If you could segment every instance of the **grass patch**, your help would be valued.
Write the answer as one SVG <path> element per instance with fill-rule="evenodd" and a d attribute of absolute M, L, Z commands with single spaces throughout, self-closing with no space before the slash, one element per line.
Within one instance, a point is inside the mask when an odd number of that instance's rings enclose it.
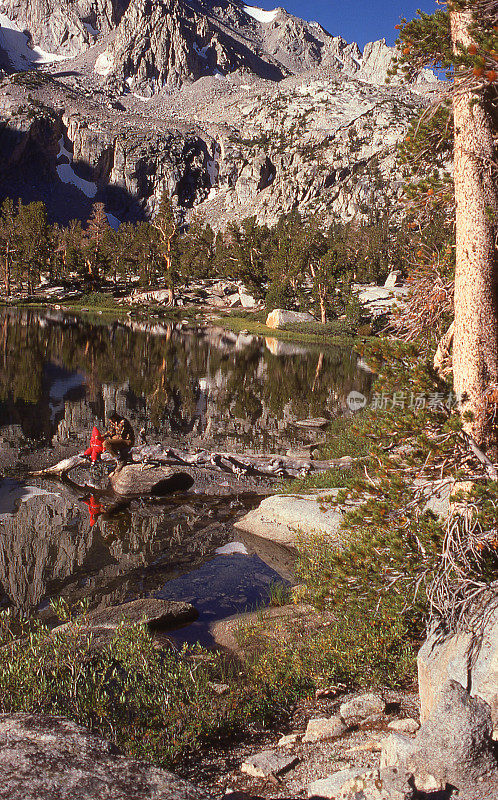
<path fill-rule="evenodd" d="M 91 646 L 91 635 L 82 628 L 79 620 L 73 620 L 62 630 L 52 634 L 41 624 L 15 626 L 9 614 L 4 612 L 0 617 L 0 711 L 60 714 L 93 729 L 114 742 L 128 755 L 170 767 L 183 756 L 225 736 L 245 733 L 249 724 L 269 718 L 277 709 L 268 683 L 257 685 L 240 678 L 239 668 L 229 664 L 220 654 L 198 647 L 185 647 L 179 652 L 173 649 L 158 649 L 144 625 L 121 625 L 113 639 L 96 650 Z M 229 691 L 220 696 L 215 692 L 215 683 L 228 683 Z"/>
<path fill-rule="evenodd" d="M 276 635 L 276 624 L 273 619 L 270 626 L 261 621 L 239 635 L 240 639 L 252 652 L 251 669 L 254 682 L 271 683 L 284 700 L 314 693 L 319 688 L 340 684 L 349 688 L 388 687 L 405 687 L 413 684 L 416 674 L 416 651 L 411 641 L 406 639 L 404 627 L 397 618 L 348 611 L 333 617 L 323 615 L 321 623 L 315 620 L 311 626 L 295 620 Z"/>
<path fill-rule="evenodd" d="M 63 302 L 59 303 L 65 307 L 71 307 L 77 309 L 87 308 L 91 311 L 106 310 L 119 311 L 123 312 L 123 304 L 119 303 L 113 295 L 112 293 L 104 292 L 92 292 L 83 295 L 67 304 Z"/>
<path fill-rule="evenodd" d="M 287 482 L 277 489 L 279 494 L 290 494 L 311 492 L 317 490 L 331 488 L 343 488 L 349 486 L 358 476 L 360 467 L 355 466 L 351 468 L 335 468 L 321 472 L 317 472 L 302 478 L 298 478 L 290 482 Z"/>

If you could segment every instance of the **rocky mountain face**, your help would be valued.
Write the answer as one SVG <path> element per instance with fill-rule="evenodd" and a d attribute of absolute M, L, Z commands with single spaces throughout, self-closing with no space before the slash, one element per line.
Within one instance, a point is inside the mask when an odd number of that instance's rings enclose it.
<path fill-rule="evenodd" d="M 0 43 L 14 64 L 12 31 L 1 40 L 6 24 L 12 24 L 34 53 L 43 55 L 44 66 L 3 77 L 0 88 L 0 195 L 45 200 L 52 217 L 64 222 L 75 216 L 85 218 L 93 201 L 104 201 L 113 224 L 153 214 L 165 190 L 186 214 L 197 208 L 217 230 L 231 221 L 255 214 L 259 221 L 273 224 L 280 214 L 299 208 L 304 214 L 320 212 L 326 220 L 364 218 L 370 209 L 393 203 L 399 191 L 399 176 L 395 158 L 396 143 L 404 136 L 411 116 L 426 102 L 432 86 L 426 74 L 416 87 L 384 83 L 394 52 L 382 41 L 368 44 L 364 51 L 327 32 L 317 23 L 301 21 L 280 8 L 268 11 L 225 0 L 58 0 L 0 0 Z"/>
<path fill-rule="evenodd" d="M 0 11 L 17 24 L 21 30 L 28 34 L 33 44 L 37 45 L 49 52 L 71 56 L 91 46 L 99 33 L 108 33 L 117 26 L 128 4 L 128 0 L 0 0 Z"/>

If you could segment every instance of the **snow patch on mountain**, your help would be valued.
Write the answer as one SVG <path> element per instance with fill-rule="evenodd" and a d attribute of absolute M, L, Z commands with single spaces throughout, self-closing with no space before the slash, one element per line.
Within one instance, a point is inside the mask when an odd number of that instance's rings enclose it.
<path fill-rule="evenodd" d="M 244 5 L 244 10 L 248 15 L 252 17 L 256 20 L 262 23 L 267 23 L 272 22 L 275 18 L 279 10 L 278 8 L 268 11 L 255 7 Z"/>
<path fill-rule="evenodd" d="M 0 12 L 0 48 L 6 55 L 13 69 L 18 70 L 25 70 L 37 65 L 52 63 L 58 61 L 65 60 L 64 56 L 48 53 L 39 47 L 30 48 L 28 44 L 28 38 L 18 26 L 17 24 L 4 14 Z"/>

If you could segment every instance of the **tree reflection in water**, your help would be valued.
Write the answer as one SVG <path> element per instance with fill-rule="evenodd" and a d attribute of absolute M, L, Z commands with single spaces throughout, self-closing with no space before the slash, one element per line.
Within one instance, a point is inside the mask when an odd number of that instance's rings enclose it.
<path fill-rule="evenodd" d="M 137 432 L 145 426 L 149 440 L 182 446 L 261 452 L 282 452 L 316 436 L 291 425 L 297 419 L 320 416 L 332 417 L 345 412 L 347 394 L 354 389 L 368 394 L 371 377 L 357 368 L 357 358 L 351 350 L 310 348 L 242 334 L 238 336 L 219 328 L 162 323 L 112 322 L 54 312 L 4 310 L 0 312 L 0 453 L 3 464 L 9 464 L 9 454 L 27 440 L 44 454 L 51 447 L 71 445 L 74 453 L 87 447 L 93 424 L 100 422 L 115 408 L 129 418 Z M 71 603 L 89 597 L 92 606 L 114 604 L 159 591 L 167 582 L 202 565 L 230 538 L 233 516 L 259 502 L 254 496 L 221 498 L 198 495 L 171 498 L 156 505 L 135 502 L 110 517 L 99 498 L 74 496 L 67 488 L 45 484 L 50 494 L 23 497 L 13 513 L 0 514 L 0 575 L 4 605 L 11 605 L 20 613 L 47 613 L 48 598 L 62 595 Z M 262 590 L 268 591 L 268 568 L 258 559 Z"/>

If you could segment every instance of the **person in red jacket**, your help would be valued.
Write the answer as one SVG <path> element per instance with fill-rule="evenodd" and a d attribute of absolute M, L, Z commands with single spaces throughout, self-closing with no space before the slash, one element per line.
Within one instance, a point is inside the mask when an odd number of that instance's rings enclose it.
<path fill-rule="evenodd" d="M 83 501 L 88 507 L 89 512 L 90 516 L 90 527 L 93 527 L 97 521 L 98 518 L 105 510 L 103 505 L 95 499 L 94 495 L 92 495 L 87 499 L 83 499 Z"/>
<path fill-rule="evenodd" d="M 100 458 L 100 456 L 104 449 L 104 442 L 101 434 L 97 427 L 93 427 L 92 435 L 90 441 L 90 445 L 84 452 L 84 456 L 90 457 L 92 463 L 97 462 Z"/>

